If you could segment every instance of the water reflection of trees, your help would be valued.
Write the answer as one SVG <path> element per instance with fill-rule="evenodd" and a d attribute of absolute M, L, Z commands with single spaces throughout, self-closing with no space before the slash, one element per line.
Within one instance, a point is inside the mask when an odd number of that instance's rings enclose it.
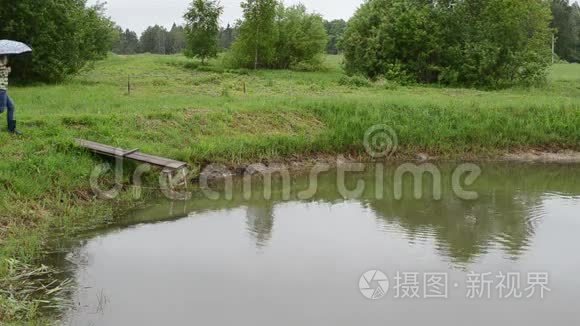
<path fill-rule="evenodd" d="M 580 195 L 580 186 L 573 177 L 580 172 L 580 167 L 573 165 L 561 165 L 539 166 L 516 164 L 484 165 L 482 176 L 470 190 L 478 191 L 479 199 L 474 201 L 463 201 L 453 195 L 450 184 L 445 184 L 442 200 L 432 200 L 429 181 L 425 184 L 424 199 L 418 200 L 413 199 L 411 180 L 406 180 L 403 200 L 394 200 L 388 183 L 390 174 L 386 174 L 386 195 L 384 199 L 375 199 L 374 171 L 350 176 L 346 182 L 353 186 L 357 180 L 364 179 L 368 188 L 360 202 L 375 212 L 378 225 L 392 230 L 395 226 L 412 242 L 434 240 L 439 254 L 456 263 L 470 263 L 493 248 L 501 248 L 505 254 L 514 259 L 520 257 L 530 246 L 538 226 L 544 217 L 543 205 L 547 196 L 554 194 Z M 274 181 L 273 200 L 264 200 L 260 193 L 255 193 L 251 200 L 244 200 L 241 191 L 236 191 L 233 200 L 208 200 L 198 193 L 192 201 L 181 203 L 172 203 L 172 216 L 167 217 L 166 204 L 132 214 L 117 225 L 117 230 L 131 224 L 181 218 L 193 213 L 245 208 L 247 229 L 259 249 L 268 246 L 274 226 L 274 213 L 277 204 L 282 202 L 282 190 L 278 192 Z M 318 190 L 315 197 L 309 200 L 327 203 L 338 203 L 343 201 L 336 187 L 336 173 L 320 176 Z M 293 200 L 297 200 L 297 193 L 308 188 L 308 180 L 304 177 L 296 177 L 292 180 Z M 442 169 L 444 180 L 450 180 L 451 167 Z"/>
<path fill-rule="evenodd" d="M 352 176 L 348 181 L 352 185 L 362 177 L 366 182 L 367 190 L 361 202 L 375 212 L 379 223 L 402 230 L 408 239 L 413 242 L 433 239 L 440 254 L 455 263 L 468 263 L 494 248 L 499 248 L 512 259 L 518 259 L 530 246 L 538 226 L 544 217 L 545 211 L 543 206 L 547 196 L 557 194 L 580 195 L 580 186 L 570 177 L 580 172 L 580 167 L 572 165 L 560 165 L 540 166 L 516 164 L 495 164 L 484 167 L 482 176 L 471 190 L 477 191 L 479 198 L 474 201 L 465 201 L 458 198 L 453 194 L 450 182 L 444 182 L 443 196 L 442 200 L 434 200 L 431 194 L 432 185 L 427 181 L 424 185 L 424 197 L 420 200 L 413 199 L 412 179 L 405 179 L 403 200 L 394 200 L 388 171 L 386 175 L 384 188 L 386 192 L 384 199 L 375 199 L 375 184 L 372 170 L 364 176 Z M 341 201 L 333 177 L 329 176 L 319 191 L 315 200 L 330 202 Z M 443 180 L 451 180 L 452 166 L 442 167 Z"/>
<path fill-rule="evenodd" d="M 366 200 L 367 205 L 374 210 L 378 218 L 386 223 L 396 225 L 403 229 L 409 239 L 435 239 L 437 249 L 442 256 L 449 257 L 453 262 L 467 263 L 484 254 L 491 248 L 498 247 L 513 259 L 520 257 L 530 246 L 538 225 L 544 217 L 545 212 L 543 206 L 546 197 L 551 193 L 563 193 L 576 194 L 580 193 L 580 188 L 570 176 L 579 171 L 578 167 L 562 165 L 543 167 L 507 164 L 508 165 L 488 166 L 473 190 L 478 191 L 479 197 L 476 201 L 464 201 L 453 195 L 450 183 L 445 186 L 443 200 L 437 201 L 427 198 L 416 200 L 410 195 L 405 195 L 401 201 L 385 200 Z M 443 169 L 445 181 L 452 171 Z M 430 189 L 425 189 L 424 193 L 428 193 Z"/>
<path fill-rule="evenodd" d="M 368 206 L 374 210 L 378 218 L 390 224 L 395 224 L 403 229 L 409 239 L 413 240 L 422 239 L 427 240 L 433 238 L 436 242 L 436 248 L 444 256 L 449 257 L 455 262 L 466 263 L 479 256 L 486 253 L 491 247 L 499 245 L 511 256 L 516 258 L 526 251 L 535 232 L 533 224 L 528 223 L 530 210 L 541 209 L 541 195 L 534 196 L 535 203 L 530 206 L 508 193 L 500 194 L 483 194 L 476 202 L 464 202 L 451 197 L 446 197 L 440 201 L 416 200 L 395 202 L 389 201 L 368 201 Z"/>

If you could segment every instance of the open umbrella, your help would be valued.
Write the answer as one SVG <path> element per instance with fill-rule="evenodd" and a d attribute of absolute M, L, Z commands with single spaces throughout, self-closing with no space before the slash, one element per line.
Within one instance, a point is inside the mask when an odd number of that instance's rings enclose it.
<path fill-rule="evenodd" d="M 15 41 L 9 40 L 0 40 L 0 55 L 12 55 L 21 54 L 29 52 L 32 52 L 32 49 L 27 45 L 23 43 Z"/>

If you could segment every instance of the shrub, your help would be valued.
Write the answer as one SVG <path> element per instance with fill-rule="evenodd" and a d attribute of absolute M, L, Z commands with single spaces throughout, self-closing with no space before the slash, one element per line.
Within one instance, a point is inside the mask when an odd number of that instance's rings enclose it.
<path fill-rule="evenodd" d="M 324 69 L 324 60 L 322 56 L 319 55 L 315 57 L 308 61 L 302 61 L 291 65 L 290 68 L 291 70 L 307 72 L 320 71 Z"/>
<path fill-rule="evenodd" d="M 356 75 L 352 76 L 348 76 L 344 75 L 346 76 L 342 76 L 338 83 L 342 86 L 361 87 L 367 87 L 371 86 L 371 82 L 366 78 L 364 76 Z"/>

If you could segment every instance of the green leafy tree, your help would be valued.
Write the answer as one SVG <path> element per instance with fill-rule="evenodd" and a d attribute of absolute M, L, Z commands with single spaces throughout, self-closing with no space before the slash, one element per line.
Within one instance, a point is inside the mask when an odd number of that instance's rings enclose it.
<path fill-rule="evenodd" d="M 311 69 L 307 66 L 319 66 L 322 62 L 322 55 L 327 45 L 328 39 L 324 26 L 323 20 L 320 15 L 307 13 L 305 5 L 297 5 L 286 8 L 279 7 L 277 23 L 278 36 L 274 68 L 290 68 Z"/>
<path fill-rule="evenodd" d="M 186 43 L 184 27 L 174 23 L 169 31 L 164 27 L 157 25 L 148 27 L 142 34 L 138 42 L 139 46 L 138 47 L 137 52 L 169 55 L 170 54 L 181 53 L 185 48 Z M 120 38 L 122 43 L 125 37 L 128 39 L 133 37 L 126 36 Z"/>
<path fill-rule="evenodd" d="M 578 38 L 579 44 L 578 42 L 578 47 L 580 47 L 580 2 L 576 2 L 573 6 L 575 13 L 577 30 L 578 30 Z"/>
<path fill-rule="evenodd" d="M 388 78 L 409 79 L 411 74 L 415 74 L 417 79 L 424 81 L 433 81 L 430 69 L 437 69 L 435 59 L 440 57 L 441 28 L 437 20 L 436 13 L 432 6 L 425 1 L 415 0 L 406 1 L 400 0 L 372 0 L 363 4 L 349 23 L 342 44 L 345 56 L 347 72 L 357 74 L 363 74 L 373 78 L 384 76 Z"/>
<path fill-rule="evenodd" d="M 207 58 L 216 57 L 218 52 L 219 18 L 223 11 L 223 8 L 218 1 L 210 0 L 193 0 L 188 10 L 184 16 L 186 22 L 185 31 L 187 42 L 186 55 L 190 57 L 199 57 L 204 64 Z"/>
<path fill-rule="evenodd" d="M 545 81 L 547 70 L 551 63 L 551 49 L 552 31 L 549 27 L 551 16 L 550 6 L 548 2 L 540 0 L 489 0 L 484 2 L 469 0 L 455 6 L 445 24 L 461 21 L 467 22 L 468 28 L 455 28 L 458 33 L 453 35 L 456 39 L 452 39 L 447 30 L 444 35 L 448 37 L 445 41 L 443 68 L 439 79 L 446 83 L 464 85 L 500 87 L 506 87 L 517 84 L 527 85 Z"/>
<path fill-rule="evenodd" d="M 157 25 L 149 27 L 142 33 L 140 40 L 141 52 L 145 53 L 162 54 L 170 54 L 171 46 L 171 40 L 168 31 L 164 27 Z"/>
<path fill-rule="evenodd" d="M 118 35 L 117 39 L 113 47 L 113 52 L 117 54 L 129 55 L 138 53 L 140 44 L 139 43 L 139 39 L 136 33 L 128 29 L 124 31 L 119 27 L 117 27 L 117 31 Z"/>
<path fill-rule="evenodd" d="M 341 19 L 338 20 L 326 21 L 325 20 L 324 25 L 329 38 L 328 43 L 325 51 L 329 54 L 339 54 L 340 50 L 339 45 L 347 26 L 347 22 Z"/>
<path fill-rule="evenodd" d="M 576 3 L 570 4 L 569 0 L 553 0 L 552 5 L 553 20 L 552 25 L 556 32 L 555 37 L 556 37 L 555 52 L 561 58 L 570 62 L 580 62 L 580 6 Z"/>
<path fill-rule="evenodd" d="M 232 27 L 229 23 L 226 28 L 222 28 L 220 29 L 219 38 L 219 45 L 221 49 L 230 49 L 239 34 L 239 30 L 236 26 Z"/>
<path fill-rule="evenodd" d="M 169 32 L 171 44 L 170 45 L 170 53 L 172 54 L 179 53 L 183 52 L 186 47 L 187 42 L 185 32 L 185 27 L 174 24 Z"/>
<path fill-rule="evenodd" d="M 278 32 L 276 28 L 276 18 L 278 7 L 282 5 L 277 0 L 245 0 L 241 5 L 244 14 L 244 18 L 239 27 L 241 33 L 233 46 L 233 57 L 235 65 L 247 67 L 252 66 L 256 69 L 262 66 L 266 67 L 271 65 L 275 57 L 275 47 L 278 36 Z"/>
<path fill-rule="evenodd" d="M 237 67 L 270 68 L 288 68 L 308 70 L 317 69 L 322 63 L 321 57 L 324 52 L 328 39 L 324 26 L 324 22 L 320 15 L 307 13 L 306 9 L 302 4 L 285 8 L 281 2 L 267 0 L 250 0 L 242 5 L 245 13 L 244 20 L 239 23 L 240 34 L 233 46 L 230 55 L 230 64 Z"/>
<path fill-rule="evenodd" d="M 116 36 L 114 25 L 104 14 L 104 7 L 100 5 L 88 7 L 85 0 L 20 0 L 16 1 L 4 1 L 0 7 L 0 32 L 1 38 L 18 40 L 29 44 L 34 50 L 31 56 L 17 57 L 12 63 L 14 67 L 12 76 L 23 80 L 60 81 L 86 67 L 90 62 L 104 58 L 111 49 Z"/>
<path fill-rule="evenodd" d="M 529 84 L 544 80 L 550 59 L 551 32 L 549 24 L 551 18 L 549 4 L 541 0 L 464 0 L 460 1 L 454 0 L 439 1 L 433 0 L 371 0 L 362 5 L 348 25 L 343 42 L 347 72 L 354 74 L 363 74 L 373 78 L 382 76 L 387 78 L 427 83 L 436 82 L 455 85 L 491 87 L 503 87 L 515 84 Z"/>

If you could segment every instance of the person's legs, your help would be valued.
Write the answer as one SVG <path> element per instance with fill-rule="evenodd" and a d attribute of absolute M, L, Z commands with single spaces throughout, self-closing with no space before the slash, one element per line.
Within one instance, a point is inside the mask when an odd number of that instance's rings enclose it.
<path fill-rule="evenodd" d="M 0 90 L 0 114 L 3 113 L 7 106 L 7 95 L 6 91 L 2 90 Z"/>
<path fill-rule="evenodd" d="M 20 135 L 22 134 L 16 129 L 16 122 L 14 118 L 15 112 L 15 106 L 13 102 L 10 97 L 6 94 L 5 98 L 6 98 L 7 117 L 8 131 L 13 134 Z"/>
<path fill-rule="evenodd" d="M 7 95 L 6 94 L 6 98 L 7 116 L 7 120 L 9 123 L 14 120 L 15 109 L 14 104 L 10 97 Z"/>

